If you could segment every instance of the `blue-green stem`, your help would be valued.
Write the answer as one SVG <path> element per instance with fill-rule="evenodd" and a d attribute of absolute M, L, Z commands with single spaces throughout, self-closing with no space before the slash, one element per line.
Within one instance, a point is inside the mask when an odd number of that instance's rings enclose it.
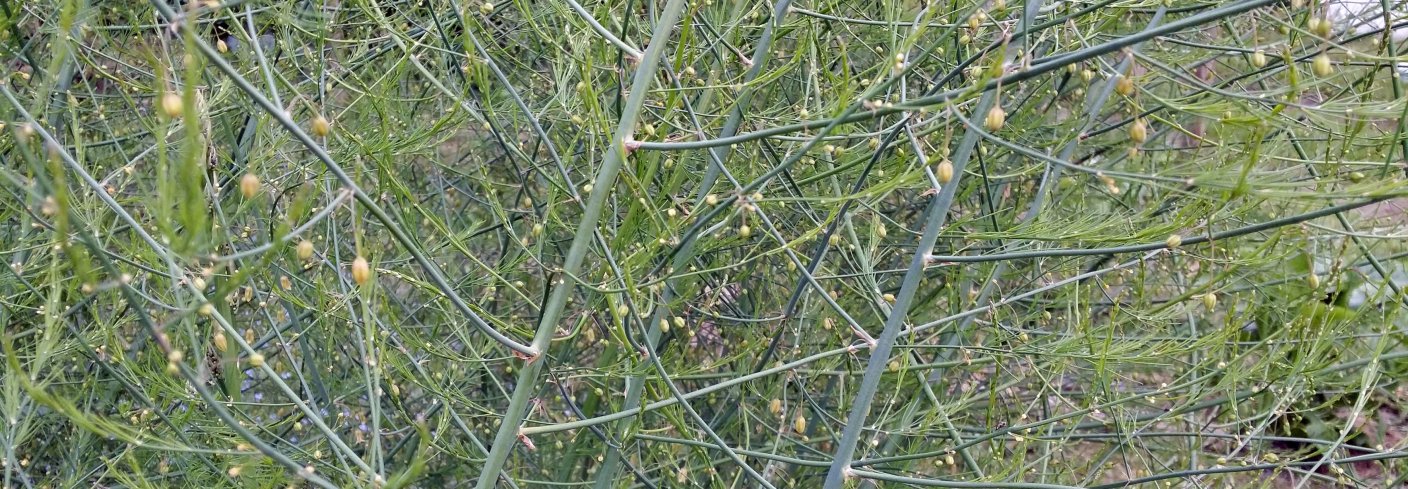
<path fill-rule="evenodd" d="M 956 196 L 966 166 L 982 136 L 976 131 L 966 131 L 952 158 L 953 178 L 931 198 L 923 227 L 923 232 L 883 329 L 870 353 L 860 386 L 853 400 L 834 458 L 823 487 L 827 489 L 839 489 L 852 475 L 851 462 L 869 413 L 870 406 L 879 387 L 881 376 L 885 373 L 890 354 L 902 328 L 923 277 L 929 254 L 935 244 Z M 991 109 L 1000 107 L 997 90 L 984 91 L 974 110 L 974 114 L 986 114 Z M 1022 17 L 1022 26 L 1031 25 L 1041 1 L 1029 1 Z M 1003 65 L 1012 60 L 1022 49 L 1020 42 L 1004 50 Z"/>
<path fill-rule="evenodd" d="M 625 159 L 635 143 L 633 133 L 646 96 L 656 77 L 658 64 L 675 24 L 682 15 L 686 2 L 682 0 L 671 0 L 665 7 L 651 37 L 651 41 L 633 77 L 633 83 L 619 122 L 594 183 L 596 191 L 591 193 L 565 260 L 561 268 L 564 275 L 577 275 L 590 245 L 595 239 L 597 226 L 607 198 Z M 526 416 L 529 402 L 537 387 L 542 367 L 547 362 L 536 356 L 544 354 L 568 299 L 573 293 L 574 287 L 563 282 L 554 289 L 543 309 L 534 339 L 532 348 L 536 353 L 520 371 L 512 397 L 502 420 L 477 484 L 480 489 L 492 488 L 500 470 L 520 437 L 520 425 Z"/>

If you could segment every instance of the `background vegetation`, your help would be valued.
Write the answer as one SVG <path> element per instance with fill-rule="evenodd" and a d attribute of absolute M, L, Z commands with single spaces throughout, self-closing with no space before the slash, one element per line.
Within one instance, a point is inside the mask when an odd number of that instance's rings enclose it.
<path fill-rule="evenodd" d="M 50 0 L 0 3 L 0 133 L 0 324 L 4 324 L 0 432 L 4 487 L 150 486 L 491 487 L 1273 487 L 1398 486 L 1405 481 L 1405 326 L 1405 109 L 1394 1 L 1178 1 L 520 0 L 478 4 L 461 0 L 129 1 Z"/>

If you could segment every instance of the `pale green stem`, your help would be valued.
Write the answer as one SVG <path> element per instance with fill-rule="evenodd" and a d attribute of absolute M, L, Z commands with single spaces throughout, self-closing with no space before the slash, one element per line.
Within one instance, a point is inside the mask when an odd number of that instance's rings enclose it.
<path fill-rule="evenodd" d="M 870 406 L 879 387 L 881 376 L 885 374 L 891 351 L 905 322 L 923 276 L 928 254 L 934 247 L 955 198 L 965 167 L 982 136 L 975 131 L 965 131 L 964 136 L 952 159 L 954 178 L 931 199 L 922 234 L 893 306 L 875 346 L 871 350 L 860 386 L 854 398 L 830 469 L 824 484 L 824 489 L 840 489 L 847 479 L 853 477 L 851 462 L 869 413 Z M 984 92 L 974 110 L 974 114 L 986 114 L 991 108 L 1000 107 L 997 89 Z M 1031 25 L 1041 1 L 1032 1 L 1027 3 L 1022 19 L 1022 26 Z M 1023 49 L 1019 41 L 1005 50 L 1004 61 L 1010 61 Z"/>
<path fill-rule="evenodd" d="M 779 0 L 774 7 L 773 17 L 765 27 L 753 55 L 752 66 L 744 77 L 743 86 L 751 87 L 750 82 L 757 77 L 770 57 L 774 26 L 779 24 L 791 0 Z M 647 324 L 647 335 L 645 341 L 653 348 L 660 335 L 659 321 L 667 320 L 668 306 L 672 299 L 675 279 L 670 279 L 663 291 L 662 306 L 658 307 Z M 709 151 L 713 161 L 696 192 L 696 200 L 701 202 L 714 186 L 714 179 L 730 153 L 725 148 L 714 148 Z M 621 454 L 618 449 L 608 453 L 596 476 L 594 489 L 606 489 L 615 481 Z M 728 136 L 736 133 L 742 121 L 742 114 L 751 98 L 752 88 L 744 88 L 721 131 L 720 136 Z M 644 385 L 644 375 L 628 377 L 623 411 L 638 408 Z M 672 269 L 681 271 L 694 256 L 694 239 L 681 244 L 681 249 L 672 260 Z M 623 435 L 628 427 L 627 423 L 619 423 L 615 430 L 618 437 Z"/>
<path fill-rule="evenodd" d="M 591 193 L 562 268 L 563 275 L 577 275 L 590 245 L 594 240 L 597 226 L 607 198 L 625 159 L 635 143 L 633 133 L 647 94 L 655 80 L 658 64 L 675 24 L 682 15 L 686 2 L 682 0 L 670 0 L 655 27 L 645 55 L 633 77 L 632 87 L 622 111 L 621 118 L 594 184 L 597 191 Z M 480 489 L 491 489 L 509 454 L 516 444 L 520 435 L 520 425 L 526 416 L 530 400 L 536 390 L 544 360 L 535 356 L 520 370 L 513 395 L 507 408 L 477 484 Z M 535 355 L 544 355 L 567 301 L 575 288 L 563 282 L 553 290 L 543 309 L 532 346 Z"/>
<path fill-rule="evenodd" d="M 643 55 L 639 50 L 613 35 L 612 33 L 603 26 L 588 12 L 578 3 L 574 0 L 565 0 L 574 11 L 599 35 L 623 51 L 631 58 L 638 61 Z"/>

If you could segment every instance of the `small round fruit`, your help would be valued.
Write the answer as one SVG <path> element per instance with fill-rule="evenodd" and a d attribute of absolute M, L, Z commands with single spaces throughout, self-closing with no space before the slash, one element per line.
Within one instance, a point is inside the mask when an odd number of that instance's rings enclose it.
<path fill-rule="evenodd" d="M 296 252 L 300 260 L 307 260 L 313 257 L 314 247 L 312 242 L 308 240 L 303 240 L 297 245 Z"/>
<path fill-rule="evenodd" d="M 184 103 L 180 94 L 173 92 L 165 92 L 160 101 L 162 110 L 168 117 L 175 118 L 183 116 Z"/>
<path fill-rule="evenodd" d="M 1258 50 L 1251 54 L 1250 61 L 1252 65 L 1257 68 L 1263 68 L 1267 63 L 1267 59 L 1264 50 Z"/>
<path fill-rule="evenodd" d="M 1005 124 L 1005 112 L 1000 106 L 993 106 L 988 112 L 985 119 L 985 127 L 990 131 L 997 131 L 1003 128 Z"/>
<path fill-rule="evenodd" d="M 242 194 L 246 199 L 254 197 L 259 191 L 262 185 L 260 178 L 256 175 L 252 173 L 247 173 L 241 178 L 240 185 L 240 190 Z"/>
<path fill-rule="evenodd" d="M 1137 144 L 1143 144 L 1147 139 L 1147 129 L 1146 125 L 1142 119 L 1135 119 L 1129 129 L 1129 136 L 1132 141 Z"/>
<path fill-rule="evenodd" d="M 1135 91 L 1134 81 L 1129 77 L 1122 75 L 1117 75 L 1115 86 L 1116 92 L 1122 96 L 1126 96 L 1127 97 L 1133 95 Z"/>
<path fill-rule="evenodd" d="M 946 184 L 950 182 L 954 175 L 954 169 L 953 165 L 949 160 L 945 159 L 937 166 L 936 177 L 940 184 Z"/>
<path fill-rule="evenodd" d="M 1331 75 L 1333 72 L 1333 67 L 1327 54 L 1321 53 L 1314 58 L 1312 62 L 1312 72 L 1318 76 L 1322 77 Z"/>
<path fill-rule="evenodd" d="M 368 261 L 363 256 L 357 256 L 353 262 L 351 270 L 354 282 L 358 285 L 364 285 L 370 278 L 371 273 Z"/>
<path fill-rule="evenodd" d="M 311 131 L 315 137 L 326 137 L 330 132 L 330 123 L 323 115 L 317 115 L 313 120 L 311 124 Z"/>
<path fill-rule="evenodd" d="M 1308 27 L 1310 31 L 1314 34 L 1320 37 L 1329 37 L 1332 27 L 1331 22 L 1324 18 L 1313 17 L 1309 19 Z"/>

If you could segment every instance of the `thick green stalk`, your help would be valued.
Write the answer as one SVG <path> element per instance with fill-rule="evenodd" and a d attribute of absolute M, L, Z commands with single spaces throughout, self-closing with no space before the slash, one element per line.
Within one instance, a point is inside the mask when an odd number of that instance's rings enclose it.
<path fill-rule="evenodd" d="M 644 57 L 634 75 L 631 89 L 601 168 L 593 184 L 598 191 L 591 193 L 562 268 L 562 276 L 577 276 L 592 241 L 607 198 L 634 140 L 633 133 L 647 94 L 655 79 L 658 64 L 675 24 L 681 16 L 686 4 L 685 0 L 670 0 L 655 27 Z M 481 489 L 492 488 L 499 472 L 518 439 L 520 425 L 527 413 L 528 403 L 536 389 L 544 361 L 540 358 L 532 358 L 520 371 L 513 394 L 485 463 L 477 485 Z M 567 301 L 575 286 L 564 282 L 552 291 L 539 322 L 532 346 L 539 356 L 544 354 Z"/>
<path fill-rule="evenodd" d="M 952 159 L 954 178 L 931 198 L 923 228 L 923 232 L 889 316 L 875 346 L 871 348 L 869 360 L 858 391 L 853 402 L 834 458 L 824 485 L 824 489 L 839 489 L 851 475 L 850 464 L 873 399 L 879 387 L 880 376 L 884 374 L 890 354 L 922 278 L 928 253 L 933 249 L 958 189 L 965 167 L 980 136 L 970 130 Z M 986 92 L 976 106 L 976 113 L 986 113 L 996 102 L 996 92 Z"/>
<path fill-rule="evenodd" d="M 923 228 L 923 232 L 883 329 L 871 351 L 861 383 L 853 401 L 830 469 L 824 484 L 824 489 L 840 489 L 847 479 L 853 477 L 851 465 L 856 446 L 866 422 L 872 402 L 886 369 L 890 354 L 902 328 L 923 277 L 929 254 L 935 245 L 957 193 L 965 167 L 982 136 L 977 131 L 967 130 L 951 161 L 953 165 L 953 179 L 931 198 Z M 1000 106 L 996 89 L 984 92 L 974 110 L 974 114 L 986 114 L 991 108 Z M 1034 0 L 1028 2 L 1022 20 L 1022 26 L 1030 25 L 1042 2 Z M 1020 41 L 1004 50 L 1004 64 L 1014 58 L 1015 54 L 1022 51 Z"/>
<path fill-rule="evenodd" d="M 786 12 L 792 0 L 780 0 L 774 5 L 773 16 L 765 27 L 753 54 L 752 66 L 746 73 L 742 83 L 746 88 L 741 92 L 719 136 L 724 137 L 736 134 L 752 95 L 751 81 L 757 77 L 770 57 L 773 34 Z M 659 324 L 669 314 L 668 306 L 673 299 L 676 280 L 671 279 L 663 290 L 662 302 L 647 324 L 648 332 L 645 340 L 653 350 L 661 334 Z M 712 161 L 696 193 L 696 201 L 701 201 L 711 192 L 719 172 L 730 153 L 727 148 L 714 148 L 709 151 Z M 608 453 L 598 473 L 593 488 L 605 489 L 615 482 L 621 455 L 621 451 L 613 450 Z M 639 407 L 644 385 L 645 377 L 638 375 L 628 377 L 623 410 L 631 410 Z M 672 260 L 672 269 L 682 270 L 694 256 L 694 240 L 689 240 L 681 244 L 681 249 Z M 617 424 L 615 432 L 618 437 L 623 436 L 628 426 L 625 421 Z"/>
<path fill-rule="evenodd" d="M 1047 170 L 1030 202 L 1026 211 L 1019 216 L 1016 225 L 1024 225 L 1032 221 L 1042 212 L 1046 197 L 1058 183 L 1066 166 L 1048 162 Z M 1095 128 L 1105 105 L 1114 93 L 1116 77 L 1109 77 L 1099 90 L 1091 90 L 1086 99 L 1085 119 L 1076 134 L 1084 134 Z M 997 285 L 997 280 L 984 280 L 980 291 L 973 303 L 976 307 L 987 302 Z M 1078 137 L 1068 141 L 1056 159 L 1065 162 L 1071 161 L 1082 139 Z M 951 345 L 956 344 L 960 333 L 977 317 L 969 317 L 964 320 L 950 333 L 945 343 Z M 1147 28 L 1153 28 L 1162 22 L 1167 7 L 1160 6 Z M 995 279 L 1006 275 L 1009 262 L 999 262 L 990 276 Z M 1114 68 L 1114 73 L 1126 73 L 1132 63 L 1133 55 L 1125 58 Z M 975 467 L 970 454 L 966 450 L 961 452 L 966 463 Z M 925 389 L 927 393 L 931 388 L 926 384 Z M 1137 53 L 1138 45 L 1131 51 Z M 940 370 L 934 375 L 942 375 Z"/>

